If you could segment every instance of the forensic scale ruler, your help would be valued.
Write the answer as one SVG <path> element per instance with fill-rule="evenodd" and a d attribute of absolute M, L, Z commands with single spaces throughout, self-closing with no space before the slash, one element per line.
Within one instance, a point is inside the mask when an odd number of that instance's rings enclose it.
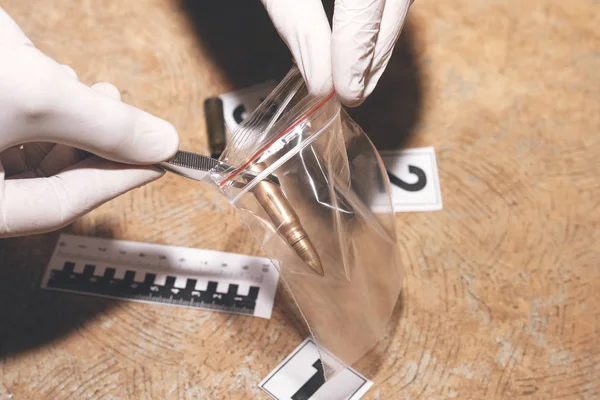
<path fill-rule="evenodd" d="M 254 316 L 269 319 L 271 315 L 279 276 L 278 270 L 268 258 L 256 257 L 208 250 L 62 234 L 47 267 L 41 286 L 45 289 L 150 303 L 156 303 Z"/>

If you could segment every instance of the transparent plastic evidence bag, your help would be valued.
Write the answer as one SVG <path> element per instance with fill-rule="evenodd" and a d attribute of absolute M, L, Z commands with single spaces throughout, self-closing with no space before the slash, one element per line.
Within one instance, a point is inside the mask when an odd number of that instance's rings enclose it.
<path fill-rule="evenodd" d="M 220 160 L 232 166 L 229 171 L 212 171 L 209 178 L 236 208 L 267 256 L 279 266 L 281 275 L 318 346 L 327 379 L 359 360 L 381 337 L 398 298 L 403 278 L 396 239 L 395 222 L 388 178 L 380 156 L 367 136 L 344 111 L 334 94 L 322 97 L 311 97 L 298 70 L 295 66 L 266 99 L 234 132 Z M 274 174 L 279 184 L 263 178 Z M 241 172 L 249 170 L 255 174 L 251 179 Z M 321 350 L 326 350 L 335 357 L 329 357 Z"/>

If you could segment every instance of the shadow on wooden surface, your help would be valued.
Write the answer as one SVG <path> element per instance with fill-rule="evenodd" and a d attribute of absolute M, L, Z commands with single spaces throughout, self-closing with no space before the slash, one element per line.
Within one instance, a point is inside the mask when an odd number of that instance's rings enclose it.
<path fill-rule="evenodd" d="M 223 72 L 235 88 L 239 89 L 271 79 L 280 80 L 292 66 L 292 56 L 277 32 L 261 2 L 242 0 L 181 0 L 181 6 L 195 30 L 199 43 Z M 416 57 L 414 46 L 414 27 L 407 21 L 387 68 L 374 92 L 360 107 L 348 109 L 349 114 L 367 133 L 378 149 L 386 150 L 403 148 L 410 140 L 420 116 L 423 102 L 422 76 Z M 325 4 L 326 13 L 331 21 L 333 2 L 328 0 Z"/>
<path fill-rule="evenodd" d="M 46 290 L 40 288 L 41 281 L 59 236 L 58 231 L 48 234 L 0 240 L 0 360 L 38 348 L 65 337 L 87 322 L 106 312 L 120 303 L 114 300 Z M 100 226 L 97 230 L 104 237 L 111 237 L 109 229 Z"/>
<path fill-rule="evenodd" d="M 195 31 L 200 45 L 226 75 L 235 88 L 239 89 L 272 79 L 280 80 L 292 66 L 291 54 L 279 36 L 260 1 L 232 0 L 181 0 L 181 5 Z"/>
<path fill-rule="evenodd" d="M 348 109 L 348 113 L 367 134 L 371 139 L 378 150 L 392 150 L 404 148 L 409 142 L 415 133 L 416 127 L 422 113 L 423 101 L 424 103 L 421 71 L 417 62 L 414 46 L 414 27 L 407 21 L 388 65 L 373 93 L 359 107 Z"/>

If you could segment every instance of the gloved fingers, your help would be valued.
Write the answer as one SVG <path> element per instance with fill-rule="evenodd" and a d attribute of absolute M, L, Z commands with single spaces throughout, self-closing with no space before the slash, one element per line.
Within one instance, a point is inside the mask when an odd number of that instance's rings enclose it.
<path fill-rule="evenodd" d="M 324 95 L 331 91 L 333 87 L 331 71 L 331 29 L 324 10 L 321 0 L 261 0 L 265 7 L 276 29 L 290 50 L 299 70 L 303 77 L 310 92 L 315 95 Z"/>
<path fill-rule="evenodd" d="M 0 7 L 0 45 L 7 45 L 16 46 L 25 45 L 35 47 L 31 41 L 13 19 Z"/>
<path fill-rule="evenodd" d="M 56 87 L 57 97 L 62 104 L 54 114 L 54 121 L 50 121 L 50 128 L 54 125 L 57 129 L 47 129 L 46 134 L 55 136 L 58 141 L 63 140 L 63 143 L 94 153 L 104 158 L 122 163 L 152 164 L 165 160 L 173 156 L 179 147 L 179 138 L 175 129 L 170 123 L 103 94 L 78 82 L 73 82 L 73 87 L 69 89 L 67 84 Z"/>
<path fill-rule="evenodd" d="M 386 0 L 379 33 L 375 47 L 372 65 L 366 79 L 366 83 L 362 98 L 367 98 L 373 91 L 386 68 L 391 57 L 395 46 L 400 36 L 408 10 L 413 1 L 411 0 Z"/>
<path fill-rule="evenodd" d="M 106 202 L 133 189 L 144 185 L 161 177 L 165 172 L 153 167 L 124 165 L 95 157 L 90 157 L 52 177 L 14 180 L 0 180 L 0 237 L 18 236 L 48 232 L 62 227 Z"/>
<path fill-rule="evenodd" d="M 101 94 L 116 101 L 121 101 L 121 95 L 119 90 L 115 86 L 110 83 L 106 82 L 100 82 L 91 86 L 92 89 Z"/>
<path fill-rule="evenodd" d="M 74 79 L 64 67 L 36 51 L 22 51 L 16 51 L 14 63 L 9 70 L 19 82 L 0 81 L 0 89 L 3 85 L 15 92 L 9 100 L 18 106 L 14 113 L 21 113 L 21 117 L 16 119 L 22 125 L 13 127 L 13 131 L 0 138 L 0 149 L 14 145 L 33 141 L 59 143 L 82 149 L 113 161 L 134 164 L 152 164 L 171 158 L 179 147 L 179 138 L 176 130 L 170 123 L 132 106 L 110 98 Z M 3 98 L 0 92 L 0 104 Z"/>
<path fill-rule="evenodd" d="M 13 178 L 40 177 L 49 177 L 57 174 L 63 170 L 83 160 L 86 156 L 81 150 L 62 144 L 29 143 L 24 145 L 22 151 L 17 147 L 11 148 L 11 158 L 21 162 L 15 166 L 19 168 L 16 176 L 9 176 L 7 172 L 7 177 Z M 120 100 L 120 94 L 117 88 L 113 84 L 102 82 L 92 86 L 92 89 L 104 95 L 116 100 Z M 28 175 L 23 174 L 27 169 L 34 172 Z M 20 154 L 24 155 L 25 160 L 21 160 Z M 17 170 L 17 168 L 11 168 L 11 172 Z M 10 162 L 6 165 L 16 164 Z M 68 70 L 71 68 L 63 65 Z"/>
<path fill-rule="evenodd" d="M 34 176 L 41 177 L 48 177 L 56 174 L 70 166 L 82 161 L 86 156 L 82 151 L 67 145 L 57 144 L 58 145 L 43 143 L 28 143 L 23 146 L 22 152 L 25 157 L 25 162 L 20 164 L 22 170 L 27 169 L 35 171 Z M 117 88 L 113 84 L 101 82 L 92 86 L 92 89 L 104 95 L 116 100 L 120 100 L 120 94 Z M 21 174 L 12 178 L 23 178 L 26 176 Z M 63 65 L 68 70 L 72 70 L 69 66 Z M 73 72 L 75 77 L 77 75 Z"/>
<path fill-rule="evenodd" d="M 364 99 L 364 93 L 366 85 L 366 76 L 370 71 L 383 13 L 386 0 L 336 0 L 334 9 L 332 41 L 332 65 L 333 81 L 337 96 L 345 104 L 349 106 L 358 106 Z"/>

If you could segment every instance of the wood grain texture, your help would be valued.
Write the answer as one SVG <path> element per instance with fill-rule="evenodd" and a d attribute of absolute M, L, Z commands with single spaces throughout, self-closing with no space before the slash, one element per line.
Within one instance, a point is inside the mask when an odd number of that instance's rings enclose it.
<path fill-rule="evenodd" d="M 600 17 L 598 1 L 464 0 L 415 2 L 394 58 L 372 98 L 352 113 L 380 148 L 436 146 L 444 204 L 441 212 L 397 214 L 398 230 L 406 275 L 405 289 L 389 329 L 377 347 L 357 367 L 376 383 L 365 399 L 600 399 L 600 52 Z M 58 234 L 0 240 L 0 399 L 267 399 L 256 384 L 307 335 L 280 289 L 271 321 L 245 317 L 44 292 L 38 290 L 41 276 Z M 168 120 L 180 130 L 182 148 L 206 153 L 202 104 L 205 98 L 272 77 L 279 78 L 290 68 L 288 53 L 267 20 L 259 2 L 150 0 L 136 1 L 5 0 L 2 5 L 44 53 L 74 68 L 83 82 L 111 81 L 123 92 L 123 100 Z M 110 202 L 64 230 L 68 232 L 261 255 L 260 250 L 226 201 L 205 187 L 170 175 Z"/>

